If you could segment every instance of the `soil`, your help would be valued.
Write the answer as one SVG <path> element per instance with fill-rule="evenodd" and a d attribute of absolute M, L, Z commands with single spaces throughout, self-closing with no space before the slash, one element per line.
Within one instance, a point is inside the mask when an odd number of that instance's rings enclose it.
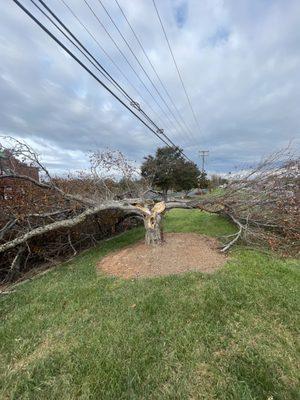
<path fill-rule="evenodd" d="M 165 243 L 160 246 L 148 246 L 142 241 L 109 254 L 98 263 L 97 268 L 104 273 L 125 278 L 152 277 L 162 275 L 180 274 L 189 271 L 198 271 L 206 273 L 213 273 L 225 264 L 227 258 L 217 249 L 218 243 L 215 239 L 193 233 L 170 233 L 164 235 Z"/>

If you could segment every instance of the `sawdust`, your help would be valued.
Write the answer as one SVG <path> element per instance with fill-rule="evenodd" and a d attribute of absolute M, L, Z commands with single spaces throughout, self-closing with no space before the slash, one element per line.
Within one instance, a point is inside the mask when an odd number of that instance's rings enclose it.
<path fill-rule="evenodd" d="M 170 233 L 164 235 L 165 239 L 165 243 L 161 246 L 147 246 L 141 241 L 135 244 L 109 254 L 100 261 L 97 266 L 98 270 L 107 274 L 127 278 L 150 277 L 164 275 L 180 274 L 189 271 L 197 271 L 205 273 L 213 273 L 225 264 L 227 258 L 217 248 L 218 244 L 215 239 L 193 233 Z"/>

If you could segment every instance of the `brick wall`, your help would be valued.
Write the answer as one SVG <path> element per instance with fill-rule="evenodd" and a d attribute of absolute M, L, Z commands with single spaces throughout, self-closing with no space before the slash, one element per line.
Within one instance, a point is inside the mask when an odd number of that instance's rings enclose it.
<path fill-rule="evenodd" d="M 0 175 L 8 175 L 6 174 L 14 173 L 27 176 L 39 181 L 39 169 L 36 167 L 28 165 L 18 160 L 7 150 L 4 150 L 0 155 Z M 13 198 L 16 194 L 20 194 L 24 189 L 24 182 L 21 182 L 15 179 L 8 178 L 4 178 L 0 180 L 0 200 L 9 200 Z"/>

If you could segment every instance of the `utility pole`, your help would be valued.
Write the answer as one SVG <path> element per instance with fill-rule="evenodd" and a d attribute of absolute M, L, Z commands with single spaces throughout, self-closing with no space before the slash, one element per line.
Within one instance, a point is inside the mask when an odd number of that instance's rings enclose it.
<path fill-rule="evenodd" d="M 209 153 L 209 151 L 207 150 L 203 150 L 199 151 L 199 154 L 202 159 L 202 173 L 204 173 L 205 169 L 204 167 L 205 163 L 205 157 L 208 157 Z"/>

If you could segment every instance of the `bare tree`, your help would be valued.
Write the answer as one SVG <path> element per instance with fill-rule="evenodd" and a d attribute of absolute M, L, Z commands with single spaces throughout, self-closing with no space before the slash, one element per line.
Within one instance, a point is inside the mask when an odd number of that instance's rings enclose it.
<path fill-rule="evenodd" d="M 12 138 L 6 138 L 9 142 L 9 150 L 2 145 L 2 171 L 0 175 L 0 189 L 4 188 L 3 196 L 0 200 L 0 255 L 3 275 L 12 280 L 20 271 L 26 269 L 27 263 L 40 263 L 54 258 L 60 254 L 74 256 L 82 243 L 96 244 L 99 235 L 93 227 L 97 226 L 98 232 L 105 228 L 105 219 L 110 220 L 109 224 L 115 226 L 121 221 L 134 218 L 143 221 L 145 228 L 145 242 L 150 245 L 159 245 L 163 243 L 162 221 L 164 213 L 173 208 L 198 208 L 228 217 L 237 225 L 238 230 L 224 245 L 223 251 L 227 251 L 237 240 L 243 240 L 248 243 L 266 243 L 272 248 L 282 248 L 289 254 L 299 246 L 299 158 L 288 156 L 286 151 L 278 152 L 265 159 L 252 170 L 231 179 L 223 193 L 216 195 L 205 196 L 189 201 L 180 200 L 155 203 L 145 199 L 145 194 L 151 186 L 151 182 L 138 180 L 138 172 L 134 164 L 126 159 L 121 152 L 114 151 L 96 152 L 90 154 L 91 170 L 68 179 L 53 177 L 32 148 L 27 144 Z M 40 177 L 22 172 L 23 165 L 39 169 Z M 7 187 L 13 189 L 5 194 Z"/>
<path fill-rule="evenodd" d="M 242 171 L 230 178 L 225 190 L 216 196 L 211 196 L 211 202 L 214 207 L 220 207 L 219 213 L 228 216 L 237 227 L 238 231 L 226 245 L 223 250 L 227 250 L 240 239 L 249 244 L 268 246 L 272 249 L 277 249 L 286 254 L 295 254 L 299 252 L 300 229 L 299 207 L 300 195 L 300 159 L 292 153 L 288 148 L 270 154 L 255 166 L 246 171 Z"/>
<path fill-rule="evenodd" d="M 9 148 L 2 146 L 0 185 L 3 195 L 0 200 L 1 205 L 0 218 L 0 256 L 3 261 L 2 266 L 8 273 L 9 277 L 13 277 L 20 269 L 21 264 L 26 265 L 28 261 L 41 258 L 51 259 L 59 254 L 66 253 L 70 250 L 72 254 L 76 254 L 76 245 L 88 236 L 91 242 L 96 241 L 96 236 L 91 232 L 83 232 L 76 227 L 91 223 L 91 219 L 95 220 L 101 232 L 103 224 L 103 215 L 109 216 L 112 220 L 111 224 L 115 225 L 121 220 L 132 218 L 143 220 L 147 233 L 147 244 L 159 244 L 163 239 L 156 233 L 160 231 L 152 221 L 160 222 L 160 214 L 165 208 L 158 209 L 153 201 L 145 200 L 143 196 L 149 187 L 146 181 L 138 179 L 137 168 L 118 151 L 95 152 L 90 154 L 91 168 L 90 173 L 81 173 L 76 176 L 70 176 L 66 179 L 52 176 L 40 159 L 37 153 L 27 144 L 13 138 L 5 137 L 4 140 L 9 143 Z M 39 175 L 30 173 L 39 169 Z"/>

